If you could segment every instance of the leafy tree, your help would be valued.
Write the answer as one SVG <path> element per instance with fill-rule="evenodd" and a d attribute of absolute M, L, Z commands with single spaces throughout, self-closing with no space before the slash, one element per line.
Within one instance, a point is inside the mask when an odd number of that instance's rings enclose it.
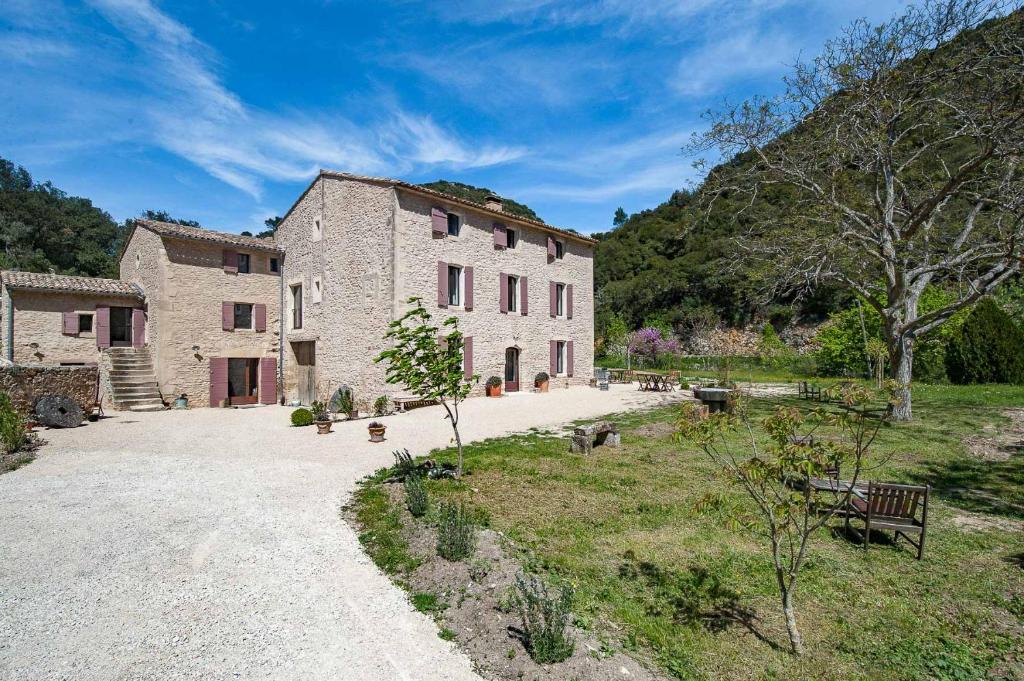
<path fill-rule="evenodd" d="M 993 299 L 986 298 L 977 304 L 957 334 L 950 339 L 946 355 L 947 370 L 951 381 L 960 384 L 985 383 L 1004 383 L 1019 384 L 1024 383 L 1024 333 Z"/>
<path fill-rule="evenodd" d="M 402 384 L 410 393 L 427 400 L 437 400 L 445 409 L 452 426 L 458 453 L 456 477 L 461 477 L 463 469 L 463 448 L 459 430 L 459 405 L 468 395 L 479 376 L 464 377 L 463 360 L 463 335 L 458 329 L 456 317 L 447 318 L 439 328 L 431 324 L 431 314 L 422 306 L 422 299 L 413 296 L 407 303 L 413 307 L 400 318 L 390 323 L 385 338 L 393 343 L 393 347 L 382 352 L 374 359 L 374 363 L 387 362 L 386 381 L 390 384 Z"/>
<path fill-rule="evenodd" d="M 986 0 L 925 0 L 878 27 L 861 19 L 840 37 L 826 43 L 819 57 L 796 65 L 781 96 L 755 99 L 710 113 L 711 129 L 694 139 L 694 150 L 713 150 L 738 162 L 712 173 L 701 190 L 705 208 L 722 197 L 740 201 L 733 216 L 750 220 L 741 233 L 741 246 L 757 259 L 765 292 L 785 292 L 828 281 L 857 294 L 880 314 L 892 372 L 901 392 L 893 417 L 910 421 L 915 342 L 1019 272 L 1024 251 L 1024 109 L 1020 43 L 1024 14 L 1021 10 L 995 22 L 1005 3 Z M 957 281 L 957 296 L 947 304 L 922 315 L 918 305 L 926 286 L 941 281 Z M 765 191 L 784 195 L 785 211 L 774 214 L 749 208 Z"/>
<path fill-rule="evenodd" d="M 731 509 L 731 520 L 756 533 L 768 546 L 791 650 L 795 656 L 803 653 L 803 640 L 798 626 L 795 594 L 813 539 L 832 517 L 848 506 L 852 489 L 860 478 L 869 450 L 883 422 L 872 409 L 872 403 L 877 403 L 877 395 L 861 386 L 849 386 L 837 395 L 845 408 L 836 413 L 819 409 L 806 414 L 795 408 L 781 406 L 761 423 L 762 431 L 769 439 L 767 446 L 756 432 L 741 401 L 734 416 L 723 412 L 704 417 L 693 404 L 687 404 L 678 423 L 680 438 L 700 447 L 754 508 L 754 514 L 743 508 Z M 846 492 L 813 494 L 808 479 L 828 477 L 827 471 L 838 469 L 851 484 Z M 822 425 L 839 428 L 846 436 L 841 441 L 810 438 Z M 697 504 L 702 509 L 723 506 L 722 496 L 708 495 Z"/>
<path fill-rule="evenodd" d="M 256 234 L 256 238 L 272 238 L 276 235 L 276 230 L 283 220 L 283 218 L 279 216 L 268 218 L 263 223 L 268 228 Z"/>
<path fill-rule="evenodd" d="M 187 219 L 180 219 L 172 217 L 168 212 L 161 210 L 145 210 L 140 216 L 141 219 L 163 222 L 198 228 L 202 228 L 202 226 L 198 221 Z"/>
<path fill-rule="evenodd" d="M 613 225 L 617 227 L 625 223 L 628 217 L 623 208 L 621 206 L 616 209 L 613 218 Z"/>

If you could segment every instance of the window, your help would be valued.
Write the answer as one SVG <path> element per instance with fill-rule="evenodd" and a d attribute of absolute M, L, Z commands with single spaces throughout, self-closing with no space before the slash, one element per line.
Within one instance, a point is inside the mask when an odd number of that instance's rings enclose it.
<path fill-rule="evenodd" d="M 272 257 L 269 260 L 269 271 L 272 273 L 279 273 L 280 269 L 279 262 L 278 258 Z"/>
<path fill-rule="evenodd" d="M 518 242 L 518 235 L 516 231 L 512 229 L 507 229 L 506 231 L 507 249 L 515 249 Z"/>
<path fill-rule="evenodd" d="M 508 306 L 508 312 L 517 312 L 519 307 L 518 303 L 519 293 L 519 277 L 511 275 L 506 278 Z"/>
<path fill-rule="evenodd" d="M 239 253 L 237 257 L 238 259 L 238 273 L 250 273 L 250 254 Z"/>
<path fill-rule="evenodd" d="M 303 307 L 302 284 L 291 286 L 292 329 L 302 329 L 303 325 Z"/>
<path fill-rule="evenodd" d="M 315 303 L 320 303 L 322 300 L 322 284 L 321 279 L 318 277 L 313 279 L 311 292 L 312 294 L 312 301 Z"/>
<path fill-rule="evenodd" d="M 78 318 L 78 331 L 80 334 L 85 333 L 91 333 L 93 330 L 93 314 L 83 314 L 79 313 Z"/>
<path fill-rule="evenodd" d="M 555 243 L 555 259 L 562 259 L 564 255 L 564 246 L 563 242 L 556 240 Z"/>
<path fill-rule="evenodd" d="M 459 215 L 449 212 L 447 215 L 447 233 L 451 236 L 459 236 L 461 225 L 461 219 Z"/>
<path fill-rule="evenodd" d="M 555 298 L 556 302 L 556 316 L 560 317 L 565 316 L 565 298 L 566 288 L 565 284 L 560 283 L 555 285 L 556 294 Z"/>
<path fill-rule="evenodd" d="M 462 302 L 463 268 L 458 266 L 448 265 L 448 305 L 454 307 L 461 306 Z"/>
<path fill-rule="evenodd" d="M 234 329 L 253 329 L 253 305 L 245 303 L 234 303 Z"/>
<path fill-rule="evenodd" d="M 566 358 L 567 343 L 564 341 L 556 341 L 556 374 L 561 375 L 566 374 L 567 356 Z"/>
<path fill-rule="evenodd" d="M 323 235 L 323 231 L 322 216 L 318 215 L 314 217 L 313 224 L 313 239 L 318 240 L 322 239 Z"/>

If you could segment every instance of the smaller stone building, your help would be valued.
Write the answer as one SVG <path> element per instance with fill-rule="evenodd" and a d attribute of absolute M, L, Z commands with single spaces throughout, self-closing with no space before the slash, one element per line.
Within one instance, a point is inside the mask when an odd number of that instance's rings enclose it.
<path fill-rule="evenodd" d="M 2 354 L 5 359 L 16 364 L 78 365 L 99 364 L 101 350 L 111 347 L 142 347 L 147 343 L 143 292 L 131 282 L 109 279 L 9 271 L 0 272 L 2 287 Z"/>

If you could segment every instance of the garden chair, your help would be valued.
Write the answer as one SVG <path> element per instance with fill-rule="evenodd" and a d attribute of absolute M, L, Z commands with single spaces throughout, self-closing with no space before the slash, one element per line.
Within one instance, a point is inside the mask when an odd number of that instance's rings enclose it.
<path fill-rule="evenodd" d="M 871 531 L 876 530 L 894 531 L 894 541 L 902 536 L 917 549 L 917 559 L 921 560 L 923 556 L 926 532 L 930 486 L 922 486 L 869 482 L 866 493 L 862 496 L 851 497 L 849 511 L 846 515 L 846 527 L 851 530 L 850 519 L 858 520 L 864 523 L 863 544 L 865 551 L 868 549 Z M 917 543 L 912 539 L 910 535 L 917 535 Z"/>

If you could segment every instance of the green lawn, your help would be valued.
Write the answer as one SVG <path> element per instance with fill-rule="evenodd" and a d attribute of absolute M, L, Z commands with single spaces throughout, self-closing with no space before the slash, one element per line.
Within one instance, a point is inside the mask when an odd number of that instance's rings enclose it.
<path fill-rule="evenodd" d="M 874 543 L 867 554 L 839 534 L 819 533 L 795 600 L 808 654 L 798 661 L 787 653 L 784 627 L 776 604 L 769 558 L 757 537 L 730 524 L 725 513 L 699 514 L 693 503 L 708 492 L 721 489 L 737 504 L 744 501 L 725 485 L 703 453 L 676 442 L 671 434 L 675 409 L 616 416 L 623 429 L 622 449 L 596 448 L 591 456 L 569 455 L 566 438 L 537 433 L 488 441 L 466 447 L 467 476 L 462 483 L 431 482 L 432 496 L 462 496 L 531 555 L 530 563 L 552 579 L 570 580 L 578 589 L 576 611 L 580 620 L 617 645 L 651 659 L 678 678 L 919 679 L 1024 678 L 1024 483 L 1024 454 L 1017 453 L 1004 461 L 984 461 L 969 456 L 960 439 L 993 424 L 992 436 L 1009 425 L 1001 410 L 1024 405 L 1024 389 L 1003 386 L 963 387 L 925 386 L 915 389 L 916 422 L 885 427 L 873 457 L 880 466 L 867 474 L 872 479 L 930 483 L 934 489 L 925 559 L 919 563 L 905 544 Z M 381 553 L 398 573 L 407 557 L 389 547 Z M 753 401 L 750 413 L 760 419 L 776 402 Z M 382 503 L 372 484 L 360 494 L 361 503 Z M 453 460 L 453 451 L 432 453 L 434 457 Z"/>

